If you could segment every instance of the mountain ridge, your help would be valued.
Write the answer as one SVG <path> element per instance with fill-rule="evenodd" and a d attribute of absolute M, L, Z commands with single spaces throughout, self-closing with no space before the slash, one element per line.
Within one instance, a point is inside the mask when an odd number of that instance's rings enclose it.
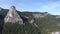
<path fill-rule="evenodd" d="M 53 15 L 48 13 L 48 15 L 42 18 L 38 17 L 40 18 L 35 18 L 35 19 L 34 23 L 37 24 L 40 29 L 37 30 L 39 31 L 43 34 L 48 34 L 49 31 L 49 34 L 54 31 L 60 31 L 59 27 L 60 29 L 60 18 L 55 18 L 60 15 Z M 16 12 L 20 15 L 29 17 L 30 20 L 34 18 L 33 14 L 42 14 L 43 15 L 47 13 L 35 12 L 22 12 L 18 11 Z M 3 15 L 4 18 L 6 16 L 8 11 L 10 11 L 8 9 L 4 9 L 0 11 L 0 14 Z M 26 24 L 26 26 L 24 28 L 27 27 L 27 28 L 30 27 L 30 25 L 28 26 L 28 24 Z M 23 27 L 21 25 L 22 29 L 23 29 Z M 35 31 L 36 33 L 38 32 L 36 31 Z M 28 30 L 31 32 L 29 29 Z M 33 23 L 32 22 L 32 24 L 33 24 Z M 33 30 L 33 27 L 32 28 Z M 34 26 L 34 28 L 35 28 L 35 27 Z M 24 30 L 23 31 L 24 33 Z"/>

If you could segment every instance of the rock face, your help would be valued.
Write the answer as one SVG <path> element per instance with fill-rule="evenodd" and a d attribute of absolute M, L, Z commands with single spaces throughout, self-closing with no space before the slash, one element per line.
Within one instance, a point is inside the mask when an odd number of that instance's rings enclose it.
<path fill-rule="evenodd" d="M 5 23 L 9 23 L 7 22 L 12 23 L 16 23 L 16 22 L 20 24 L 23 24 L 23 21 L 20 17 L 16 11 L 16 10 L 15 6 L 11 6 L 8 13 L 7 14 L 7 15 L 4 20 Z"/>
<path fill-rule="evenodd" d="M 60 14 L 59 16 L 56 16 L 56 18 L 60 18 Z"/>
<path fill-rule="evenodd" d="M 33 17 L 36 18 L 43 18 L 49 14 L 33 14 Z"/>

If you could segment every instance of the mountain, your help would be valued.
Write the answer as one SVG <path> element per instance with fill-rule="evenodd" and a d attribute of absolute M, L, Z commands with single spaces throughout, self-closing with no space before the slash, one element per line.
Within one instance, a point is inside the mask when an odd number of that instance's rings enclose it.
<path fill-rule="evenodd" d="M 25 25 L 20 25 L 16 23 L 17 24 L 5 24 L 4 27 L 3 34 L 5 33 L 6 34 L 10 33 L 11 34 L 11 33 L 14 34 L 18 34 L 16 33 L 21 34 L 51 34 L 51 32 L 58 31 L 60 31 L 60 18 L 55 18 L 59 16 L 55 15 L 54 15 L 47 13 L 49 12 L 26 12 L 28 11 L 24 12 L 21 12 L 17 10 L 16 10 L 19 15 L 25 16 L 29 17 L 29 20 L 28 21 L 29 21 L 34 18 L 35 18 L 35 19 L 34 23 L 30 24 L 31 23 L 27 22 L 26 23 Z M 5 17 L 7 14 L 9 10 L 8 9 L 4 9 L 0 11 L 0 15 L 2 15 L 5 19 Z M 3 24 L 3 21 L 2 22 Z"/>
<path fill-rule="evenodd" d="M 9 22 L 12 23 L 18 22 L 19 24 L 23 24 L 23 20 L 22 19 L 18 14 L 16 11 L 16 10 L 15 6 L 11 6 L 9 10 L 9 11 L 4 19 L 4 22 L 7 23 Z"/>

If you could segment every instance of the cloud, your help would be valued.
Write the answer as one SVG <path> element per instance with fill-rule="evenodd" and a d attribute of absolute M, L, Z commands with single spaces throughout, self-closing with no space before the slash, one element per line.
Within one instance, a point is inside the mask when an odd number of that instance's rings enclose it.
<path fill-rule="evenodd" d="M 0 4 L 13 4 L 15 1 L 16 0 L 0 0 Z"/>
<path fill-rule="evenodd" d="M 5 8 L 9 8 L 9 6 L 14 5 L 15 0 L 0 0 L 0 7 Z"/>

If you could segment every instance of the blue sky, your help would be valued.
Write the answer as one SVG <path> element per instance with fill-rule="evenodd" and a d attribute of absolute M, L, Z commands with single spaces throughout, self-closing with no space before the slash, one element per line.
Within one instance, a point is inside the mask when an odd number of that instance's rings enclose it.
<path fill-rule="evenodd" d="M 0 0 L 0 7 L 7 9 L 9 9 L 10 6 L 14 5 L 15 6 L 17 10 L 22 11 L 28 11 L 37 12 L 35 11 L 42 12 L 46 12 L 56 15 L 60 15 L 60 0 Z"/>

